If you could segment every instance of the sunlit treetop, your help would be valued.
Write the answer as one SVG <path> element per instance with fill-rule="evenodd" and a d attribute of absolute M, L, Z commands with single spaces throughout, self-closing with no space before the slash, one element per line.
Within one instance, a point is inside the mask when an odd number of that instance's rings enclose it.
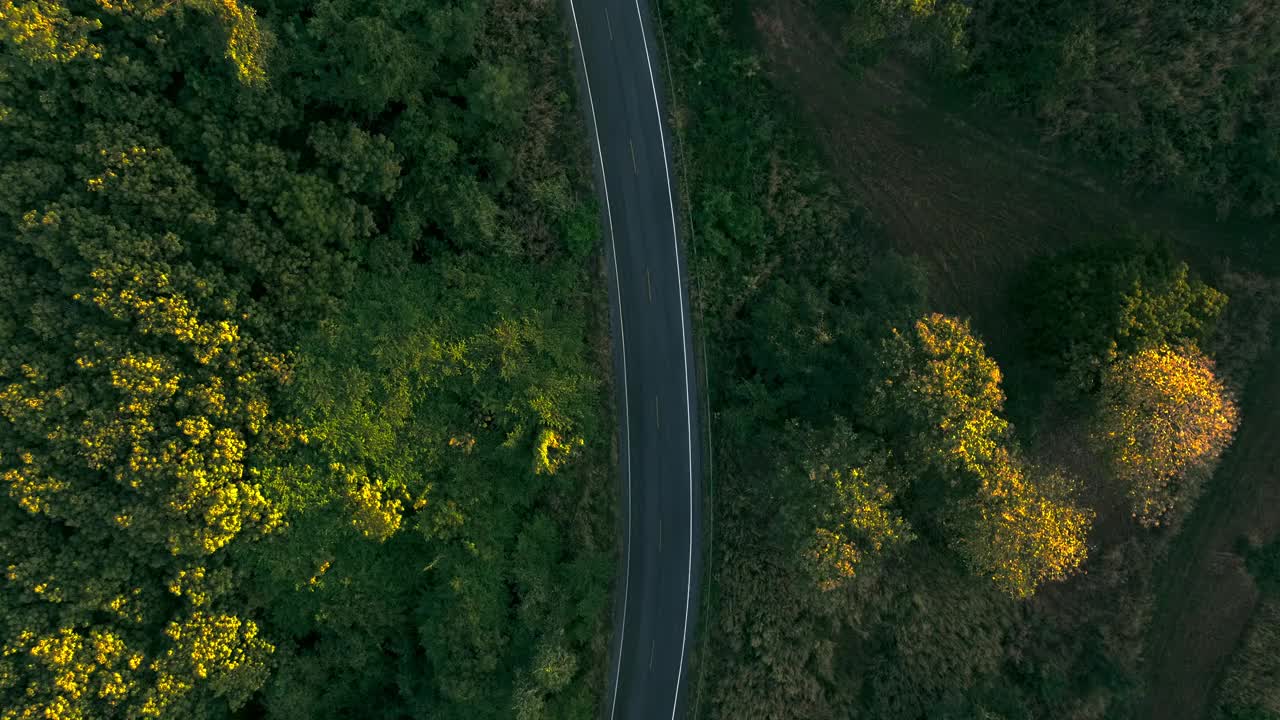
<path fill-rule="evenodd" d="M 1230 392 L 1215 375 L 1213 362 L 1193 346 L 1174 347 L 1159 345 L 1120 359 L 1104 374 L 1099 408 L 1093 435 L 1110 463 L 1115 477 L 1123 484 L 1133 503 L 1133 514 L 1144 526 L 1162 525 L 1177 515 L 1194 496 L 1208 466 L 1225 451 L 1239 423 L 1239 412 Z"/>
<path fill-rule="evenodd" d="M 89 41 L 89 34 L 102 27 L 100 21 L 72 15 L 63 3 L 45 0 L 15 4 L 12 0 L 3 0 L 0 4 L 0 40 L 15 47 L 20 55 L 31 62 L 65 63 L 82 56 L 95 59 L 101 56 L 102 48 Z"/>
<path fill-rule="evenodd" d="M 936 313 L 919 319 L 908 332 L 895 331 L 881 355 L 887 379 L 877 392 L 877 404 L 891 415 L 899 413 L 909 420 L 920 447 L 933 461 L 945 466 L 975 470 L 994 454 L 1008 430 L 1008 424 L 999 414 L 1005 398 L 1000 385 L 1002 377 L 998 366 L 985 352 L 983 344 L 971 331 L 968 321 Z"/>
<path fill-rule="evenodd" d="M 91 41 L 91 35 L 103 27 L 101 19 L 73 14 L 65 2 L 58 0 L 40 0 L 15 4 L 12 0 L 3 0 L 0 4 L 0 40 L 13 45 L 24 58 L 33 63 L 66 63 L 81 57 L 96 60 L 103 57 L 104 47 Z M 259 25 L 255 12 L 235 0 L 95 0 L 101 12 L 111 15 L 135 15 L 149 22 L 170 15 L 179 15 L 188 11 L 213 18 L 226 32 L 224 55 L 232 63 L 241 82 L 247 85 L 261 85 L 267 81 L 266 57 L 269 38 Z"/>
<path fill-rule="evenodd" d="M 1060 580 L 1076 571 L 1087 555 L 1086 540 L 1092 514 L 1070 502 L 1069 484 L 1057 475 L 1036 471 L 1019 455 L 1007 422 L 1000 414 L 1004 400 L 1000 371 L 966 321 L 936 313 L 920 319 L 909 332 L 895 332 L 880 354 L 885 377 L 877 391 L 874 407 L 890 430 L 907 436 L 909 453 L 921 460 L 920 474 L 935 473 L 946 479 L 952 491 L 954 543 L 975 573 L 990 577 L 995 584 L 1014 597 L 1027 598 L 1043 583 Z"/>

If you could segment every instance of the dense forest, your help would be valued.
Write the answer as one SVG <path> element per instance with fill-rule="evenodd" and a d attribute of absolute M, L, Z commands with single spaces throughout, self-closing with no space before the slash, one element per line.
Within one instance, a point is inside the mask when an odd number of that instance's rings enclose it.
<path fill-rule="evenodd" d="M 597 220 L 556 7 L 522 0 L 366 2 L 346 0 L 5 0 L 0 5 L 0 224 L 9 239 L 0 246 L 0 567 L 0 718 L 130 717 L 587 718 L 602 692 L 606 613 L 614 567 L 612 429 L 595 258 Z"/>
<path fill-rule="evenodd" d="M 1271 340 L 1275 284 L 1241 268 L 1193 269 L 1176 245 L 1160 235 L 1123 226 L 1035 262 L 1015 284 L 1016 387 L 967 319 L 933 312 L 927 278 L 916 261 L 893 254 L 875 221 L 830 175 L 809 127 L 763 67 L 751 34 L 786 32 L 747 3 L 664 0 L 662 16 L 669 54 L 700 308 L 706 336 L 715 468 L 705 643 L 697 680 L 704 718 L 1133 718 L 1143 697 L 1143 647 L 1153 607 L 1152 574 L 1212 481 L 1242 419 L 1236 402 Z M 1021 48 L 996 49 L 995 41 L 1052 43 L 993 23 L 1022 4 L 818 0 L 819 11 L 840 18 L 851 72 L 886 58 L 912 57 L 981 103 L 1015 103 L 1012 89 L 994 92 L 1000 52 L 1013 73 Z M 1274 718 L 1274 664 L 1275 624 L 1262 614 L 1232 671 L 1222 717 Z M 1155 158 L 1135 145 L 1129 154 L 1092 148 L 1124 162 L 1135 179 L 1178 182 L 1227 209 L 1247 204 L 1260 213 L 1258 181 L 1211 185 L 1191 176 L 1157 177 Z M 1079 124 L 1051 129 L 1086 149 L 1104 134 L 1100 118 L 1077 118 L 1050 108 L 1047 115 Z M 1231 149 L 1179 135 L 1234 181 L 1242 178 Z M 1107 127 L 1109 143 L 1139 143 L 1151 127 Z M 1058 77 L 1055 93 L 1097 91 L 1097 78 Z M 1257 93 L 1231 112 L 1266 112 Z M 1111 53 L 1142 52 L 1116 37 L 1104 43 Z M 1261 127 L 1241 125 L 1240 143 L 1258 142 Z M 1096 2 L 1078 12 L 1111 18 Z M 1258 573 L 1274 571 L 1258 549 Z M 1260 172 L 1280 173 L 1280 164 L 1260 162 Z"/>
<path fill-rule="evenodd" d="M 1060 140 L 1077 151 L 1109 165 L 1125 180 L 1141 187 L 1170 188 L 1190 195 L 1224 213 L 1272 216 L 1280 209 L 1280 5 L 1272 0 L 973 0 L 820 0 L 841 19 L 851 61 L 864 65 L 896 49 L 924 59 L 944 74 L 955 75 L 996 108 L 1009 108 L 1035 118 L 1047 139 Z"/>

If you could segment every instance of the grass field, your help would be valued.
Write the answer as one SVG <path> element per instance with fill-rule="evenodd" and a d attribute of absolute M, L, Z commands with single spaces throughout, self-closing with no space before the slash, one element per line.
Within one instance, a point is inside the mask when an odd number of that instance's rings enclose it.
<path fill-rule="evenodd" d="M 1005 310 L 1011 284 L 1030 259 L 1132 224 L 1163 232 L 1207 262 L 1224 253 L 1218 251 L 1249 252 L 1267 229 L 1247 223 L 1224 224 L 1208 212 L 1153 195 L 1140 197 L 1103 179 L 1097 170 L 1063 157 L 1053 146 L 1036 142 L 1032 127 L 1019 119 L 972 107 L 956 97 L 943 95 L 917 73 L 891 61 L 857 75 L 841 65 L 838 39 L 803 0 L 757 0 L 752 15 L 766 69 L 777 85 L 792 94 L 828 157 L 830 169 L 868 210 L 901 252 L 918 255 L 929 268 L 933 303 L 942 311 L 972 314 L 977 325 L 998 346 L 1009 334 Z"/>
<path fill-rule="evenodd" d="M 1147 641 L 1149 691 L 1140 717 L 1152 720 L 1182 717 L 1205 718 L 1215 688 L 1258 603 L 1259 593 L 1238 551 L 1242 537 L 1263 543 L 1273 541 L 1280 529 L 1280 448 L 1274 441 L 1274 430 L 1280 422 L 1280 354 L 1274 351 L 1260 363 L 1262 371 L 1247 391 L 1242 431 L 1220 467 L 1211 486 L 1174 543 L 1156 578 L 1156 606 Z"/>
<path fill-rule="evenodd" d="M 1035 141 L 1032 128 L 937 94 L 929 83 L 902 65 L 887 63 L 859 74 L 841 66 L 838 41 L 803 0 L 757 0 L 751 16 L 766 74 L 793 97 L 844 190 L 866 207 L 896 250 L 920 258 L 930 275 L 933 308 L 969 317 L 1009 376 L 1010 405 L 1018 422 L 1052 432 L 1054 412 L 1041 404 L 1037 379 L 1028 369 L 1010 291 L 1031 260 L 1134 224 L 1166 235 L 1205 271 L 1227 263 L 1275 272 L 1274 257 L 1267 249 L 1274 230 L 1259 225 L 1221 222 L 1209 212 L 1163 196 L 1139 196 L 1102 178 L 1105 173 L 1062 157 L 1053 147 Z M 1244 428 L 1201 502 L 1152 578 L 1157 595 L 1146 651 L 1148 688 L 1142 718 L 1204 718 L 1217 680 L 1256 605 L 1257 593 L 1234 549 L 1242 535 L 1267 542 L 1280 528 L 1280 446 L 1271 441 L 1271 429 L 1280 424 L 1280 355 L 1274 349 L 1257 363 L 1258 373 L 1246 390 Z M 1066 456 L 1079 444 L 1061 437 L 1044 440 Z M 1100 507 L 1098 533 L 1115 530 Z M 1072 602 L 1068 585 L 1054 602 Z"/>

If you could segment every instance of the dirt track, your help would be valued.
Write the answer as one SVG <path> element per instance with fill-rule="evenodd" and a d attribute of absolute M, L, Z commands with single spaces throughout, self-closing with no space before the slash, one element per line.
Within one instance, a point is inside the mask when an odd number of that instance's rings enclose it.
<path fill-rule="evenodd" d="M 778 86 L 788 91 L 813 129 L 831 169 L 847 191 L 863 204 L 899 252 L 920 257 L 930 275 L 933 307 L 969 316 L 997 359 L 1018 355 L 1007 300 L 1011 283 L 1033 257 L 1134 224 L 1165 232 L 1199 256 L 1213 256 L 1233 241 L 1229 231 L 1197 211 L 1180 211 L 1092 180 L 1089 171 L 1060 161 L 1038 146 L 1008 137 L 1029 137 L 1028 129 L 978 125 L 927 100 L 921 85 L 899 66 L 881 66 L 857 78 L 839 65 L 836 43 L 802 0 L 757 0 L 752 16 L 767 70 Z M 1280 353 L 1260 360 L 1261 377 L 1251 385 L 1243 431 L 1154 581 L 1159 597 L 1147 647 L 1149 690 L 1141 717 L 1159 720 L 1205 717 L 1218 675 L 1239 641 L 1258 595 L 1233 548 L 1246 533 L 1263 540 L 1275 537 L 1280 527 L 1280 449 L 1270 434 L 1280 423 Z"/>
<path fill-rule="evenodd" d="M 1262 359 L 1263 374 L 1250 388 L 1241 432 L 1175 546 L 1167 563 L 1157 577 L 1157 610 L 1151 625 L 1147 647 L 1149 690 L 1141 717 L 1157 720 L 1197 719 L 1206 717 L 1220 673 L 1241 639 L 1258 600 L 1258 592 L 1240 557 L 1233 552 L 1239 538 L 1249 535 L 1264 541 L 1275 538 L 1280 527 L 1280 448 L 1274 440 L 1274 429 L 1280 426 L 1280 356 Z"/>

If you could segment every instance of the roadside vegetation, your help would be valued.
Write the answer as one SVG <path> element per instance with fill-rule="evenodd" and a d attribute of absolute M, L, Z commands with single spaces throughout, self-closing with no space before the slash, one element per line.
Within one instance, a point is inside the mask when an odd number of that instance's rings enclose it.
<path fill-rule="evenodd" d="M 1243 120 L 1232 138 L 1175 132 L 1188 167 L 1218 164 L 1223 183 L 1206 182 L 1141 143 L 1202 105 L 1149 111 L 1184 99 L 1176 89 L 1149 82 L 1129 117 L 1072 115 L 1042 98 L 1102 92 L 1099 77 L 1067 75 L 1060 57 L 1045 58 L 1042 70 L 1063 76 L 1020 78 L 1019 95 L 995 72 L 1001 57 L 1009 74 L 1025 49 L 999 46 L 1036 35 L 982 24 L 1037 8 L 1013 2 L 937 3 L 777 0 L 664 0 L 661 9 L 672 72 L 702 326 L 708 338 L 715 467 L 715 549 L 710 564 L 699 718 L 1094 718 L 1173 717 L 1151 710 L 1150 633 L 1170 622 L 1165 577 L 1201 554 L 1181 555 L 1183 531 L 1196 538 L 1237 492 L 1244 503 L 1262 480 L 1233 457 L 1228 477 L 1215 476 L 1244 419 L 1239 399 L 1272 357 L 1276 283 L 1257 269 L 1224 261 L 1230 247 L 1168 222 L 1140 225 L 1149 212 L 1133 193 L 1161 188 L 1215 213 L 1266 214 L 1257 178 L 1280 171 L 1274 160 L 1248 178 L 1233 163 L 1240 144 L 1257 147 L 1268 131 Z M 1011 131 L 983 135 L 923 94 L 887 106 L 917 72 L 953 103 L 957 94 L 1016 125 L 1022 107 L 1068 153 L 1107 160 L 1081 169 L 1020 150 L 992 149 L 1026 141 Z M 1073 18 L 1096 12 L 1097 47 L 1138 64 L 1144 45 L 1126 46 L 1138 27 L 1183 23 L 1208 37 L 1213 30 L 1178 8 L 1107 9 L 1081 3 Z M 1266 701 L 1266 624 L 1259 620 L 1227 690 Z M 1215 120 L 1266 112 L 1263 97 L 1247 93 Z M 951 146 L 901 140 L 925 128 L 961 138 Z M 1023 19 L 1045 36 L 1063 30 L 1039 17 Z"/>
<path fill-rule="evenodd" d="M 595 205 L 555 3 L 325 0 L 0 0 L 0 289 L 0 718 L 592 718 L 604 689 L 609 591 L 616 572 L 613 431 Z M 1253 720 L 1279 718 L 1275 395 L 1280 389 L 1274 237 L 1280 190 L 1280 15 L 1268 0 L 1125 2 L 1121 0 L 664 0 L 657 4 L 667 56 L 714 432 L 714 541 L 693 703 L 699 718 L 1076 719 L 1196 717 Z"/>
<path fill-rule="evenodd" d="M 586 718 L 594 716 L 603 684 L 607 606 L 614 569 L 612 429 L 602 293 L 595 274 L 596 214 L 555 5 L 504 0 L 476 3 L 271 0 L 0 3 L 0 333 L 0 714 L 1 718 Z"/>

